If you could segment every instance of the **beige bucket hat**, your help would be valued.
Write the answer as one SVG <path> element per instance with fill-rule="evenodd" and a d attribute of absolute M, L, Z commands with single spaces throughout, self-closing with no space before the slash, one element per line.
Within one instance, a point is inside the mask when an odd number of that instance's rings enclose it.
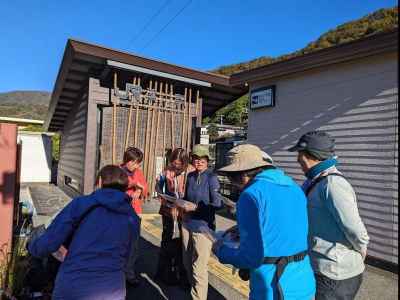
<path fill-rule="evenodd" d="M 258 147 L 254 145 L 250 144 L 243 144 L 235 147 L 230 150 L 227 155 L 228 164 L 224 167 L 219 169 L 218 171 L 223 172 L 233 172 L 244 171 L 253 169 L 269 165 L 271 165 L 273 162 L 272 158 Z"/>

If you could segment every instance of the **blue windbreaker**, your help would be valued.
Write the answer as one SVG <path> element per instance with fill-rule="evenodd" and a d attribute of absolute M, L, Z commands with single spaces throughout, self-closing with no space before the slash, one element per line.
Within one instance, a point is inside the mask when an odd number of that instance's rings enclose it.
<path fill-rule="evenodd" d="M 271 257 L 290 256 L 307 249 L 307 240 L 308 228 L 306 196 L 297 184 L 280 169 L 268 169 L 257 175 L 252 182 L 242 193 L 237 204 L 237 219 L 240 237 L 240 246 L 236 249 L 223 245 L 218 251 L 217 255 L 220 261 L 225 264 L 230 264 L 238 268 L 250 269 L 250 299 L 277 299 L 277 287 L 272 281 L 276 269 L 275 265 L 263 264 L 263 257 Z M 315 281 L 308 255 L 304 260 L 288 264 L 280 280 L 280 284 L 283 290 L 285 300 L 311 300 L 315 292 Z"/>
<path fill-rule="evenodd" d="M 124 270 L 133 240 L 139 238 L 139 219 L 130 204 L 130 199 L 125 193 L 112 189 L 100 189 L 87 196 L 78 197 L 74 199 L 59 213 L 43 235 L 29 244 L 28 249 L 33 256 L 44 257 L 57 250 L 73 232 L 73 237 L 69 247 L 68 253 L 58 272 L 52 299 L 89 299 L 120 300 L 125 299 L 125 279 Z M 76 225 L 80 226 L 74 231 Z M 92 210 L 85 216 L 90 209 Z"/>
<path fill-rule="evenodd" d="M 215 213 L 218 209 L 222 208 L 223 203 L 222 198 L 219 192 L 220 186 L 217 175 L 210 169 L 208 169 L 200 173 L 196 171 L 190 172 L 187 177 L 185 199 L 196 204 L 197 204 L 197 209 L 190 213 L 190 218 L 198 220 L 203 220 L 208 223 L 208 226 L 215 231 L 216 225 Z"/>

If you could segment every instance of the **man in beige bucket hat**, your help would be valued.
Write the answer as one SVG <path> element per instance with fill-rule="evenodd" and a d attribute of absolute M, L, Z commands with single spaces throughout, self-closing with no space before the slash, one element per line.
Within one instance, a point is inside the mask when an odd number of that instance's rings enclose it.
<path fill-rule="evenodd" d="M 231 149 L 228 153 L 228 165 L 219 170 L 227 175 L 235 185 L 242 189 L 237 205 L 237 219 L 240 241 L 239 248 L 233 248 L 219 240 L 213 246 L 213 251 L 222 263 L 231 265 L 242 270 L 238 272 L 243 280 L 250 279 L 250 299 L 277 299 L 281 300 L 285 298 L 304 300 L 312 299 L 315 293 L 315 281 L 309 258 L 307 254 L 307 236 L 308 232 L 307 205 L 306 197 L 300 187 L 288 176 L 284 172 L 273 165 L 271 157 L 255 145 L 243 144 Z M 280 281 L 282 274 L 285 279 Z"/>
<path fill-rule="evenodd" d="M 249 170 L 265 166 L 271 165 L 273 162 L 272 158 L 265 152 L 258 147 L 254 145 L 250 144 L 243 144 L 235 147 L 231 149 L 228 153 L 228 160 L 230 160 L 230 164 L 220 169 L 219 168 L 219 172 L 235 172 Z"/>

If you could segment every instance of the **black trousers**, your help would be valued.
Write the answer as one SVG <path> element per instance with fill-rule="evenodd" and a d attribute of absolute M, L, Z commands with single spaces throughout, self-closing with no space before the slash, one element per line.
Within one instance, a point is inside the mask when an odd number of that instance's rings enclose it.
<path fill-rule="evenodd" d="M 157 269 L 157 273 L 159 273 L 166 265 L 169 258 L 167 252 L 168 246 L 172 240 L 173 238 L 174 222 L 172 218 L 165 216 L 162 215 L 162 228 L 163 226 L 162 235 L 160 249 L 158 265 Z"/>
<path fill-rule="evenodd" d="M 356 276 L 348 279 L 342 280 L 334 280 L 320 274 L 316 274 L 317 290 L 315 300 L 353 300 L 355 297 L 361 285 L 362 281 L 362 274 Z"/>
<path fill-rule="evenodd" d="M 164 250 L 169 242 L 172 240 L 173 236 L 174 226 L 174 222 L 172 218 L 166 216 L 162 216 L 162 225 L 163 229 L 162 232 L 161 245 L 161 249 Z"/>
<path fill-rule="evenodd" d="M 158 264 L 156 273 L 156 277 L 162 278 L 165 277 L 166 271 L 171 268 L 172 259 L 175 260 L 175 264 L 178 265 L 179 275 L 180 281 L 186 284 L 187 280 L 186 272 L 183 266 L 182 257 L 182 244 L 181 239 L 173 238 L 174 234 L 174 222 L 172 218 L 166 216 L 162 216 L 162 222 L 163 228 L 159 256 Z M 181 225 L 182 224 L 178 223 L 179 230 L 181 230 Z M 172 278 L 168 278 L 173 282 Z"/>

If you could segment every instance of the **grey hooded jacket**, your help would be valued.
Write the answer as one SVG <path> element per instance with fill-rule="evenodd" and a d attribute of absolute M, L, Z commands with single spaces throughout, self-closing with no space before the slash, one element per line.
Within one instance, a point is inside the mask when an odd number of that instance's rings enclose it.
<path fill-rule="evenodd" d="M 312 264 L 315 272 L 323 275 L 334 280 L 341 280 L 350 278 L 361 274 L 365 269 L 363 258 L 361 253 L 366 251 L 367 245 L 369 241 L 369 236 L 359 214 L 357 204 L 356 195 L 351 185 L 345 178 L 338 176 L 329 176 L 315 185 L 308 195 L 309 240 Z M 330 173 L 340 173 L 335 167 L 331 167 L 315 177 L 313 180 L 320 176 L 324 176 Z"/>

